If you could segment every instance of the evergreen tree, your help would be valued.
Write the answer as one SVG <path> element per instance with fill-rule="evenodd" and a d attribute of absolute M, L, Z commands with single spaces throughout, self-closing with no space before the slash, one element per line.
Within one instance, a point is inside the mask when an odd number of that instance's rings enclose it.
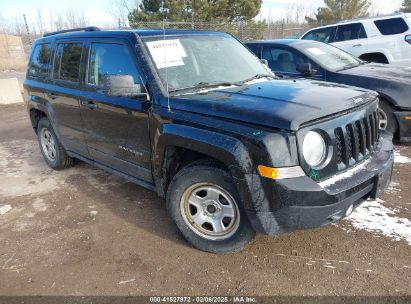
<path fill-rule="evenodd" d="M 402 4 L 401 11 L 402 12 L 407 13 L 411 13 L 411 0 L 404 0 Z"/>
<path fill-rule="evenodd" d="M 162 0 L 143 0 L 139 7 L 131 12 L 129 16 L 129 20 L 131 27 L 139 22 L 152 21 L 159 21 L 163 20 L 163 16 L 168 21 L 178 21 L 187 22 L 192 20 L 210 22 L 216 21 L 221 22 L 231 22 L 243 20 L 250 20 L 256 16 L 259 12 L 262 4 L 262 0 L 164 0 L 164 12 L 162 9 Z"/>
<path fill-rule="evenodd" d="M 310 23 L 319 23 L 325 25 L 334 23 L 339 21 L 344 20 L 368 16 L 368 10 L 371 4 L 369 0 L 324 0 L 326 7 L 322 7 L 318 8 L 315 18 L 311 18 L 307 17 L 306 20 Z"/>

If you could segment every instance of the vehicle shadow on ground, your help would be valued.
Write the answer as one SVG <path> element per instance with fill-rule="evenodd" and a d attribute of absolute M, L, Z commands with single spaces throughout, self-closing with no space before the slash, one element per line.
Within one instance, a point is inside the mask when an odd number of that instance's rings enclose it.
<path fill-rule="evenodd" d="M 165 200 L 159 197 L 156 192 L 151 191 L 115 175 L 111 174 L 87 164 L 79 161 L 75 166 L 77 174 L 70 175 L 67 179 L 66 182 L 76 187 L 83 195 L 87 196 L 89 201 L 95 204 L 102 204 L 108 208 L 114 214 L 122 219 L 159 237 L 165 239 L 182 244 L 186 244 L 183 238 L 166 212 Z"/>

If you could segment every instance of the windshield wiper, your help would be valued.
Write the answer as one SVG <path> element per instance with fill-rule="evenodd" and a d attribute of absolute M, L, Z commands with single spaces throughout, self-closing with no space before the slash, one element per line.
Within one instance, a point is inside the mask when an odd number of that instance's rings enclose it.
<path fill-rule="evenodd" d="M 347 65 L 342 68 L 338 70 L 337 71 L 337 72 L 350 69 L 356 67 L 360 65 L 360 63 L 354 63 L 356 64 L 351 64 Z"/>
<path fill-rule="evenodd" d="M 175 90 L 170 90 L 169 93 L 184 91 L 191 90 L 202 89 L 207 88 L 211 88 L 223 86 L 227 87 L 232 86 L 237 86 L 241 84 L 223 81 L 216 81 L 214 82 L 200 82 L 192 86 L 183 88 L 173 89 Z"/>
<path fill-rule="evenodd" d="M 268 78 L 275 79 L 275 76 L 270 75 L 266 74 L 256 74 L 258 75 L 254 75 L 254 76 L 244 80 L 238 83 L 242 83 L 243 84 L 253 80 L 264 78 Z"/>

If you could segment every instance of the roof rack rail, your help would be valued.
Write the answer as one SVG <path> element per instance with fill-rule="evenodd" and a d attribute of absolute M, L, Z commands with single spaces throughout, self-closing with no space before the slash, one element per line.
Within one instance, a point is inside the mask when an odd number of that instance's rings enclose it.
<path fill-rule="evenodd" d="M 337 24 L 345 23 L 354 21 L 369 20 L 388 17 L 401 16 L 405 14 L 401 12 L 394 12 L 396 13 L 378 15 L 376 16 L 362 17 L 350 19 L 342 20 L 338 21 Z"/>
<path fill-rule="evenodd" d="M 100 31 L 101 29 L 97 27 L 93 26 L 88 26 L 90 27 L 77 28 L 65 30 L 57 31 L 44 34 L 43 37 L 46 37 L 59 34 L 72 32 L 85 31 Z"/>

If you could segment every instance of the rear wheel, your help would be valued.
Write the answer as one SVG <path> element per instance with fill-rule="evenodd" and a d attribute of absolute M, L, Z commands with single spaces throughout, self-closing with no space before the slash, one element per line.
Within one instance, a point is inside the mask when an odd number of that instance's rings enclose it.
<path fill-rule="evenodd" d="M 231 176 L 225 171 L 217 167 L 203 164 L 201 162 L 182 169 L 174 178 L 170 185 L 167 195 L 167 209 L 172 218 L 185 239 L 195 247 L 201 250 L 216 253 L 227 253 L 241 251 L 253 238 L 255 234 L 242 207 L 241 203 Z"/>
<path fill-rule="evenodd" d="M 67 155 L 66 151 L 57 138 L 49 120 L 45 117 L 40 119 L 37 128 L 37 132 L 39 144 L 42 154 L 48 166 L 55 170 L 59 170 L 67 168 L 73 165 L 73 159 Z"/>

